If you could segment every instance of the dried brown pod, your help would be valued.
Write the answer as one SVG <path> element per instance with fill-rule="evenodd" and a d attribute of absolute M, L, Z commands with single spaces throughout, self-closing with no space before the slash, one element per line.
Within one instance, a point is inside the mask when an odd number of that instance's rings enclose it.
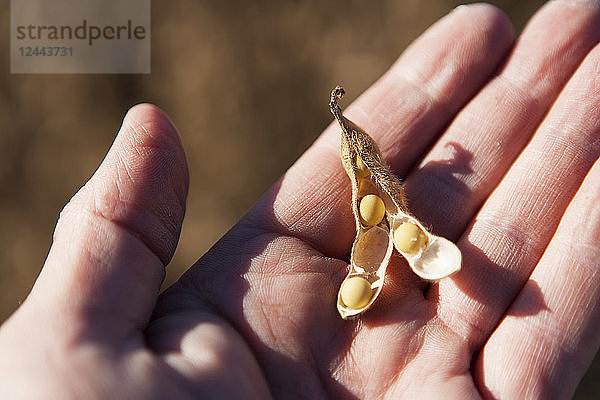
<path fill-rule="evenodd" d="M 426 280 L 435 281 L 456 273 L 461 267 L 461 253 L 455 244 L 444 238 L 430 233 L 407 209 L 402 183 L 392 172 L 385 162 L 375 141 L 363 130 L 351 121 L 344 117 L 338 102 L 344 94 L 344 89 L 338 86 L 332 91 L 329 107 L 341 127 L 341 160 L 352 184 L 352 208 L 355 219 L 357 233 L 351 252 L 349 272 L 338 292 L 337 307 L 342 318 L 346 319 L 366 311 L 373 303 L 381 291 L 384 282 L 386 270 L 394 248 L 405 257 L 414 273 Z"/>

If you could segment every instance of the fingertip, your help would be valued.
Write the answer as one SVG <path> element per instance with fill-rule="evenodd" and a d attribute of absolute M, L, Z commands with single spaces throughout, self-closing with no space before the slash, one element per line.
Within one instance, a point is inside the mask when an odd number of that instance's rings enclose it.
<path fill-rule="evenodd" d="M 182 147 L 180 139 L 176 129 L 174 125 L 164 111 L 152 104 L 148 103 L 140 103 L 131 107 L 127 112 L 123 119 L 122 128 L 133 128 L 135 134 L 139 135 L 142 140 L 146 135 L 149 140 L 160 140 L 156 143 L 152 144 L 156 146 L 169 146 Z M 174 140 L 174 142 L 160 142 L 161 137 L 163 139 Z"/>
<path fill-rule="evenodd" d="M 134 116 L 138 115 L 142 116 L 147 115 L 157 115 L 160 117 L 165 117 L 166 119 L 166 114 L 157 106 L 151 103 L 144 102 L 133 105 L 127 112 L 125 116 Z"/>
<path fill-rule="evenodd" d="M 173 136 L 178 136 L 175 127 L 166 114 L 158 107 L 150 103 L 140 103 L 131 107 L 127 112 L 123 120 L 126 123 L 136 123 L 142 126 L 157 128 L 161 133 Z M 148 129 L 149 132 L 154 132 L 156 131 Z"/>
<path fill-rule="evenodd" d="M 181 140 L 176 128 L 165 112 L 155 105 L 148 103 L 139 103 L 130 108 L 123 119 L 123 121 L 119 136 L 129 136 L 128 141 L 138 148 L 143 147 L 158 149 L 171 155 L 171 164 L 174 171 L 174 175 L 178 177 L 173 183 L 177 186 L 180 197 L 185 200 L 188 191 L 189 181 L 189 171 L 187 161 Z"/>
<path fill-rule="evenodd" d="M 514 40 L 515 34 L 513 25 L 509 17 L 501 8 L 489 3 L 479 2 L 481 3 L 476 3 L 464 4 L 457 6 L 449 16 L 458 16 L 459 18 L 463 18 L 469 23 L 476 23 L 482 25 L 487 26 L 489 30 L 496 33 L 501 40 L 511 42 Z"/>

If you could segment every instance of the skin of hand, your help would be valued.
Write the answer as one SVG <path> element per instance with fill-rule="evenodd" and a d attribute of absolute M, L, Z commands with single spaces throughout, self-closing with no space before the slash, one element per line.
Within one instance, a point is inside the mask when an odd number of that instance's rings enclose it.
<path fill-rule="evenodd" d="M 48 257 L 28 299 L 0 329 L 0 389 L 3 398 L 136 398 L 311 399 L 566 398 L 571 396 L 600 344 L 600 206 L 600 4 L 596 1 L 549 1 L 531 20 L 516 42 L 509 21 L 500 10 L 482 3 L 458 8 L 429 29 L 407 49 L 390 70 L 348 108 L 346 115 L 373 136 L 396 174 L 404 179 L 410 209 L 435 232 L 456 242 L 463 254 L 463 271 L 432 285 L 417 279 L 398 255 L 392 258 L 383 292 L 374 306 L 357 320 L 342 321 L 335 308 L 336 293 L 347 271 L 347 258 L 356 232 L 350 206 L 350 184 L 339 160 L 339 127 L 333 123 L 259 202 L 174 285 L 158 297 L 164 271 L 177 245 L 185 208 L 188 174 L 184 153 L 175 129 L 161 111 L 150 105 L 138 105 L 129 111 L 111 149 L 95 174 L 61 212 Z"/>

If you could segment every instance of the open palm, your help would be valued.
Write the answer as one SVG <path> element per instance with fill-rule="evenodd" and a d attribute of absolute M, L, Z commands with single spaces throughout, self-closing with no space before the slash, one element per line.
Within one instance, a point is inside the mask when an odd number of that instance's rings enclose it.
<path fill-rule="evenodd" d="M 271 190 L 206 254 L 181 279 L 156 300 L 164 272 L 176 246 L 184 213 L 188 179 L 184 154 L 174 128 L 157 108 L 144 104 L 131 110 L 101 168 L 62 211 L 51 251 L 30 297 L 0 331 L 0 377 L 4 390 L 16 397 L 185 398 L 441 398 L 563 398 L 571 395 L 599 345 L 600 246 L 600 164 L 593 165 L 600 155 L 600 5 L 591 1 L 549 2 L 533 19 L 514 45 L 509 22 L 499 10 L 485 4 L 461 7 L 440 21 L 410 46 L 392 68 L 351 106 L 345 114 L 375 139 L 395 173 L 404 179 L 410 210 L 435 233 L 456 241 L 463 254 L 463 271 L 432 285 L 417 278 L 398 255 L 392 258 L 382 293 L 370 310 L 351 322 L 340 319 L 335 306 L 336 293 L 345 275 L 355 227 L 350 204 L 350 184 L 339 160 L 339 128 L 333 123 Z"/>

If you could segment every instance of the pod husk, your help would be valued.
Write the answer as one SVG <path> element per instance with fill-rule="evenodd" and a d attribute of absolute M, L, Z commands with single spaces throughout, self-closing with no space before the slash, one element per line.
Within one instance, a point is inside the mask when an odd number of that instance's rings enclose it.
<path fill-rule="evenodd" d="M 369 309 L 381 292 L 385 279 L 385 273 L 394 249 L 393 233 L 398 226 L 405 222 L 412 222 L 422 230 L 426 238 L 424 246 L 415 254 L 408 254 L 396 249 L 404 257 L 415 274 L 426 280 L 435 281 L 451 275 L 459 271 L 461 267 L 461 254 L 459 249 L 451 242 L 428 231 L 408 210 L 401 181 L 392 172 L 385 162 L 375 141 L 363 130 L 343 115 L 338 102 L 344 94 L 344 89 L 338 86 L 332 92 L 329 106 L 341 128 L 341 160 L 344 168 L 350 179 L 352 188 L 352 209 L 355 220 L 357 233 L 352 247 L 348 274 L 345 279 L 355 276 L 360 276 L 371 282 L 372 296 L 367 305 L 359 309 L 348 308 L 343 302 L 339 291 L 337 298 L 337 308 L 342 318 L 347 319 L 358 315 Z M 372 227 L 363 225 L 360 220 L 358 207 L 360 199 L 368 194 L 377 194 L 384 202 L 386 210 L 384 219 L 377 225 Z M 359 156 L 370 173 L 366 176 L 361 176 L 357 162 Z"/>

